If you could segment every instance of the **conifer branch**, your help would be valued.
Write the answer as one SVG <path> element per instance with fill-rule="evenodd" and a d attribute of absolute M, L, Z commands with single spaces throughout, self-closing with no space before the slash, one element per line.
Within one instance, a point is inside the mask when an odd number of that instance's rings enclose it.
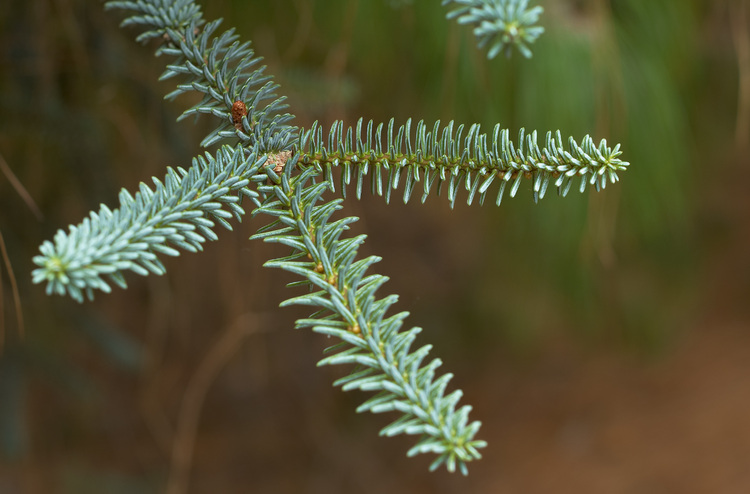
<path fill-rule="evenodd" d="M 256 146 L 259 152 L 274 151 L 286 148 L 293 138 L 296 128 L 287 124 L 293 119 L 293 115 L 281 112 L 287 108 L 284 97 L 277 97 L 275 92 L 279 87 L 270 76 L 264 74 L 266 66 L 258 66 L 262 58 L 256 57 L 248 42 L 241 43 L 233 28 L 218 34 L 221 19 L 206 23 L 198 6 L 191 0 L 139 0 L 135 1 L 109 1 L 104 8 L 128 10 L 131 14 L 120 25 L 136 27 L 144 31 L 135 39 L 139 41 L 158 39 L 162 41 L 155 54 L 176 57 L 161 76 L 160 81 L 180 76 L 184 79 L 175 90 L 166 95 L 165 99 L 173 99 L 182 94 L 194 91 L 203 95 L 203 99 L 183 113 L 180 119 L 193 115 L 208 114 L 219 118 L 219 124 L 201 143 L 205 148 L 227 138 L 236 143 L 237 138 L 249 148 Z"/>
<path fill-rule="evenodd" d="M 487 55 L 490 60 L 502 51 L 509 58 L 514 45 L 527 59 L 533 56 L 528 45 L 534 42 L 544 31 L 543 27 L 535 25 L 543 11 L 542 7 L 538 6 L 528 9 L 528 0 L 443 0 L 443 5 L 455 4 L 456 8 L 447 14 L 447 19 L 456 19 L 459 24 L 470 24 L 477 39 L 479 49 L 489 46 Z"/>
<path fill-rule="evenodd" d="M 68 232 L 58 229 L 53 242 L 45 241 L 40 248 L 41 254 L 32 259 L 38 267 L 32 273 L 34 283 L 47 282 L 46 290 L 48 294 L 68 295 L 80 302 L 86 297 L 93 299 L 94 289 L 109 293 L 112 289 L 105 279 L 123 288 L 127 287 L 123 272 L 128 270 L 144 276 L 150 273 L 163 274 L 166 270 L 156 254 L 179 256 L 178 248 L 192 252 L 201 251 L 204 241 L 219 239 L 212 229 L 218 224 L 230 230 L 232 225 L 227 221 L 233 217 L 239 221 L 245 212 L 241 204 L 243 195 L 258 200 L 258 193 L 248 188 L 252 176 L 256 174 L 266 160 L 253 154 L 247 157 L 243 148 L 224 148 L 219 150 L 215 157 L 208 153 L 193 160 L 193 165 L 187 170 L 169 168 L 163 182 L 153 177 L 154 189 L 142 183 L 134 196 L 124 189 L 119 193 L 120 208 L 113 210 L 102 204 L 98 212 L 93 212 L 77 226 L 70 226 Z"/>
<path fill-rule="evenodd" d="M 479 450 L 487 444 L 474 438 L 480 426 L 479 422 L 468 422 L 469 405 L 455 409 L 462 395 L 460 389 L 445 395 L 451 373 L 435 378 L 435 372 L 442 362 L 437 358 L 424 365 L 431 344 L 412 351 L 412 345 L 421 328 L 401 329 L 408 312 L 386 315 L 398 296 L 390 295 L 377 300 L 374 293 L 388 280 L 384 276 L 366 273 L 369 267 L 381 259 L 374 256 L 356 260 L 358 249 L 366 237 L 362 235 L 342 239 L 341 235 L 359 218 L 349 217 L 332 221 L 332 215 L 341 208 L 341 198 L 321 203 L 323 195 L 329 188 L 328 182 L 314 182 L 320 171 L 314 166 L 301 166 L 302 172 L 292 174 L 297 156 L 287 163 L 284 173 L 277 175 L 269 165 L 258 182 L 270 178 L 276 185 L 259 185 L 258 190 L 266 199 L 252 214 L 265 213 L 277 219 L 251 238 L 288 245 L 294 251 L 287 257 L 267 262 L 265 266 L 281 268 L 302 277 L 304 282 L 293 284 L 307 286 L 311 292 L 285 301 L 282 306 L 295 304 L 313 307 L 316 311 L 311 317 L 297 321 L 296 326 L 340 339 L 341 343 L 331 347 L 326 351 L 333 354 L 320 361 L 319 365 L 352 364 L 357 366 L 350 375 L 335 381 L 345 391 L 353 389 L 379 392 L 356 410 L 376 413 L 395 411 L 401 413 L 401 417 L 381 430 L 381 435 L 393 436 L 401 433 L 420 436 L 418 443 L 408 451 L 408 456 L 429 452 L 439 455 L 429 469 L 434 470 L 444 463 L 450 472 L 457 468 L 467 474 L 466 463 L 481 457 Z"/>
<path fill-rule="evenodd" d="M 327 136 L 316 122 L 310 130 L 301 131 L 298 143 L 301 163 L 316 165 L 325 176 L 331 187 L 335 191 L 333 167 L 341 167 L 340 192 L 346 197 L 347 186 L 356 181 L 356 198 L 361 197 L 365 176 L 370 175 L 372 193 L 384 196 L 388 203 L 392 192 L 403 182 L 403 201 L 408 202 L 421 181 L 421 202 L 434 192 L 439 194 L 446 183 L 448 199 L 452 208 L 462 187 L 468 192 L 467 204 L 471 204 L 476 196 L 482 204 L 494 184 L 498 184 L 495 202 L 499 206 L 508 185 L 511 197 L 516 195 L 523 177 L 532 181 L 534 201 L 543 198 L 551 182 L 557 189 L 559 194 L 565 196 L 575 180 L 580 179 L 578 189 L 582 193 L 589 184 L 599 190 L 605 188 L 608 181 L 612 183 L 618 181 L 617 172 L 625 170 L 630 163 L 618 159 L 621 154 L 619 144 L 611 149 L 603 139 L 598 146 L 586 135 L 579 144 L 570 137 L 565 148 L 560 132 L 546 134 L 544 147 L 539 147 L 536 131 L 527 134 L 521 128 L 516 144 L 511 140 L 509 131 L 496 125 L 491 136 L 481 133 L 478 123 L 467 127 L 450 123 L 442 128 L 439 121 L 430 127 L 420 120 L 413 132 L 411 119 L 396 129 L 393 118 L 386 126 L 369 121 L 366 126 L 361 118 L 355 128 L 346 128 L 341 121 L 334 122 Z"/>
<path fill-rule="evenodd" d="M 316 311 L 295 325 L 341 339 L 319 364 L 356 364 L 353 373 L 335 382 L 343 388 L 378 392 L 357 411 L 398 411 L 402 416 L 381 431 L 382 435 L 411 434 L 421 437 L 408 454 L 437 453 L 432 469 L 442 465 L 466 473 L 466 463 L 479 457 L 485 442 L 474 438 L 481 424 L 468 421 L 469 406 L 456 407 L 462 392 L 445 393 L 451 374 L 434 377 L 440 362 L 437 358 L 423 365 L 431 346 L 410 350 L 420 328 L 401 330 L 407 313 L 387 314 L 397 297 L 393 294 L 377 299 L 375 294 L 388 278 L 366 272 L 379 258 L 355 259 L 365 236 L 341 238 L 355 217 L 332 220 L 343 199 L 322 200 L 323 193 L 335 190 L 333 167 L 341 167 L 341 194 L 354 179 L 360 198 L 365 176 L 370 175 L 372 191 L 388 199 L 403 178 L 405 203 L 410 199 L 418 182 L 422 182 L 422 200 L 445 184 L 452 207 L 462 186 L 468 191 L 468 204 L 477 196 L 481 204 L 495 182 L 499 184 L 496 203 L 500 203 L 507 185 L 515 196 L 522 178 L 531 179 L 535 200 L 544 196 L 550 182 L 565 196 L 577 176 L 582 192 L 588 184 L 601 189 L 629 165 L 619 159 L 619 145 L 611 148 L 602 140 L 598 146 L 587 135 L 579 144 L 571 138 L 565 147 L 560 133 L 547 133 L 544 147 L 538 147 L 536 134 L 521 131 L 517 142 L 510 141 L 509 132 L 496 126 L 491 136 L 480 133 L 480 126 L 428 126 L 420 121 L 412 134 L 411 119 L 401 126 L 358 122 L 354 129 L 335 121 L 325 138 L 320 125 L 299 133 L 285 109 L 284 97 L 276 97 L 277 86 L 246 43 L 241 43 L 232 29 L 219 34 L 220 21 L 206 23 L 193 0 L 108 1 L 107 7 L 131 11 L 122 25 L 141 28 L 137 41 L 159 40 L 158 53 L 175 57 L 161 78 L 184 78 L 168 98 L 195 90 L 204 98 L 182 115 L 209 114 L 219 118 L 219 125 L 201 142 L 206 147 L 227 139 L 233 144 L 196 158 L 189 170 L 169 168 L 163 181 L 154 178 L 154 189 L 142 184 L 134 196 L 123 189 L 117 210 L 105 207 L 41 245 L 33 276 L 34 283 L 47 283 L 47 293 L 66 294 L 79 301 L 99 290 L 110 292 L 109 281 L 126 288 L 124 272 L 163 274 L 164 268 L 157 254 L 179 255 L 180 250 L 199 251 L 205 241 L 218 238 L 213 230 L 217 223 L 231 230 L 230 218 L 241 220 L 243 195 L 253 200 L 253 215 L 268 214 L 274 220 L 252 237 L 290 246 L 291 255 L 265 263 L 299 275 L 309 292 L 281 303 L 309 305 Z M 543 28 L 533 27 L 542 8 L 527 9 L 526 0 L 443 0 L 461 6 L 447 16 L 474 25 L 481 46 L 491 43 L 489 58 L 515 44 L 524 54 Z"/>

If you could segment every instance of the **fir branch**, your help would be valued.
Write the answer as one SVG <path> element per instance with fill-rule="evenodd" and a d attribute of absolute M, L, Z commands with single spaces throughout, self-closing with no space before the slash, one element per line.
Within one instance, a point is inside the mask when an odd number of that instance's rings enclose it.
<path fill-rule="evenodd" d="M 111 291 L 106 279 L 125 288 L 124 270 L 143 274 L 165 272 L 157 254 L 178 255 L 180 250 L 199 251 L 206 240 L 216 240 L 215 223 L 231 229 L 228 218 L 242 219 L 241 196 L 249 196 L 257 206 L 251 214 L 269 214 L 274 220 L 252 237 L 291 246 L 292 255 L 265 263 L 298 274 L 310 292 L 282 303 L 309 305 L 317 311 L 296 325 L 342 340 L 319 365 L 355 363 L 355 371 L 334 383 L 344 388 L 378 392 L 357 411 L 399 411 L 402 416 L 381 431 L 382 435 L 413 434 L 421 438 L 408 454 L 432 452 L 438 455 L 431 468 L 443 465 L 466 473 L 466 463 L 479 457 L 484 441 L 474 439 L 480 424 L 468 421 L 469 406 L 456 407 L 462 392 L 445 393 L 451 374 L 434 378 L 440 362 L 437 358 L 423 365 L 431 346 L 411 349 L 420 328 L 401 330 L 407 312 L 387 315 L 397 296 L 374 297 L 387 278 L 366 272 L 379 258 L 355 259 L 365 236 L 341 238 L 356 217 L 331 220 L 343 200 L 322 201 L 322 194 L 334 188 L 333 167 L 342 166 L 342 195 L 354 178 L 360 198 L 365 175 L 371 175 L 371 189 L 388 199 L 404 177 L 404 202 L 410 198 L 418 182 L 422 182 L 422 200 L 445 185 L 452 206 L 462 185 L 469 193 L 469 205 L 477 195 L 482 203 L 494 182 L 499 182 L 498 205 L 508 184 L 514 196 L 523 177 L 533 180 L 534 199 L 543 197 L 551 181 L 564 196 L 577 176 L 582 192 L 588 183 L 602 189 L 629 165 L 619 159 L 619 145 L 610 149 L 604 140 L 597 146 L 587 135 L 580 144 L 570 138 L 566 149 L 559 133 L 547 133 L 545 148 L 538 147 L 536 133 L 521 132 L 517 143 L 511 142 L 508 131 L 496 127 L 490 139 L 478 126 L 427 126 L 420 121 L 412 135 L 410 119 L 397 129 L 391 119 L 383 141 L 384 125 L 359 122 L 354 130 L 336 121 L 325 138 L 319 125 L 300 133 L 288 123 L 293 117 L 282 112 L 285 98 L 274 95 L 278 87 L 267 75 L 247 43 L 240 43 L 232 29 L 218 35 L 219 21 L 206 23 L 193 0 L 108 1 L 107 6 L 132 12 L 123 25 L 141 28 L 138 41 L 160 40 L 157 53 L 176 57 L 161 78 L 183 77 L 169 98 L 194 90 L 204 98 L 182 115 L 210 114 L 220 118 L 219 126 L 202 141 L 206 147 L 227 138 L 236 145 L 196 158 L 189 170 L 169 168 L 163 183 L 154 178 L 155 190 L 143 184 L 134 196 L 122 190 L 119 209 L 102 208 L 78 225 L 42 244 L 33 275 L 34 283 L 47 282 L 47 293 L 68 294 L 80 302 L 96 290 Z M 528 44 L 543 30 L 533 26 L 541 8 L 527 9 L 525 0 L 489 1 L 451 0 L 462 6 L 448 15 L 462 23 L 473 23 L 481 45 L 492 42 L 489 57 L 514 44 L 528 57 Z"/>
<path fill-rule="evenodd" d="M 381 123 L 376 126 L 370 120 L 366 126 L 361 118 L 355 128 L 346 128 L 341 121 L 334 122 L 327 136 L 316 122 L 309 131 L 302 130 L 297 145 L 301 153 L 300 162 L 318 167 L 330 184 L 331 190 L 335 189 L 333 167 L 342 167 L 340 183 L 342 195 L 346 196 L 347 186 L 356 180 L 356 197 L 361 198 L 365 175 L 370 175 L 371 191 L 390 201 L 391 193 L 403 182 L 403 201 L 408 202 L 421 181 L 421 202 L 434 192 L 440 194 L 445 183 L 451 207 L 455 204 L 459 190 L 463 187 L 468 193 L 467 204 L 471 204 L 476 196 L 482 204 L 494 184 L 499 183 L 495 203 L 499 206 L 508 185 L 511 197 L 516 195 L 523 177 L 532 181 L 534 201 L 543 198 L 551 182 L 557 189 L 559 194 L 566 195 L 576 178 L 580 179 L 578 188 L 582 193 L 589 184 L 599 190 L 605 188 L 608 181 L 613 183 L 618 180 L 617 172 L 625 170 L 630 163 L 618 159 L 621 153 L 619 144 L 611 149 L 603 139 L 598 146 L 586 135 L 580 144 L 570 137 L 565 148 L 560 132 L 546 134 L 544 147 L 539 147 L 536 131 L 528 134 L 521 128 L 517 143 L 511 142 L 509 130 L 496 125 L 490 137 L 481 133 L 478 123 L 467 128 L 463 125 L 454 126 L 453 121 L 442 128 L 438 120 L 431 128 L 420 120 L 412 133 L 411 119 L 396 129 L 393 118 L 386 127 Z"/>
<path fill-rule="evenodd" d="M 527 59 L 533 56 L 528 45 L 534 42 L 544 31 L 543 27 L 534 25 L 543 11 L 542 7 L 538 6 L 528 9 L 528 0 L 443 0 L 443 5 L 456 4 L 456 8 L 447 14 L 448 19 L 457 19 L 458 24 L 470 24 L 477 39 L 479 49 L 489 46 L 487 55 L 490 60 L 502 51 L 509 58 L 514 45 Z"/>
<path fill-rule="evenodd" d="M 58 229 L 53 242 L 45 241 L 40 248 L 41 254 L 32 259 L 38 267 L 32 273 L 34 283 L 47 282 L 47 294 L 69 295 L 81 303 L 85 294 L 89 299 L 93 299 L 94 289 L 108 293 L 112 290 L 105 278 L 123 288 L 127 287 L 123 272 L 129 270 L 141 275 L 165 273 L 165 268 L 156 254 L 179 256 L 178 248 L 192 252 L 201 251 L 204 241 L 219 239 L 213 230 L 217 223 L 231 231 L 231 225 L 227 220 L 233 217 L 239 221 L 245 212 L 241 204 L 243 195 L 257 200 L 258 193 L 249 189 L 250 177 L 256 174 L 266 160 L 254 154 L 247 156 L 243 148 L 224 148 L 219 150 L 215 158 L 210 154 L 196 158 L 190 170 L 169 168 L 163 182 L 153 177 L 154 190 L 142 183 L 134 196 L 124 189 L 119 194 L 120 208 L 113 210 L 103 205 L 77 226 L 70 225 L 68 232 Z"/>
<path fill-rule="evenodd" d="M 277 97 L 275 92 L 279 87 L 270 76 L 264 74 L 266 66 L 257 66 L 263 58 L 256 57 L 248 42 L 240 43 L 233 28 L 218 34 L 221 19 L 205 23 L 199 8 L 190 0 L 138 0 L 134 1 L 110 1 L 105 4 L 106 8 L 127 10 L 132 14 L 123 21 L 121 25 L 135 27 L 144 31 L 135 39 L 144 41 L 155 38 L 163 41 L 155 53 L 176 57 L 159 79 L 160 81 L 180 76 L 184 79 L 175 90 L 166 95 L 165 99 L 173 99 L 182 94 L 194 91 L 203 95 L 203 99 L 184 112 L 180 119 L 193 115 L 208 114 L 219 118 L 220 123 L 201 143 L 205 148 L 227 138 L 236 143 L 238 137 L 248 148 L 256 147 L 261 153 L 285 149 L 293 139 L 297 128 L 287 124 L 294 116 L 281 111 L 287 108 L 284 97 Z"/>
<path fill-rule="evenodd" d="M 204 23 L 200 7 L 191 0 L 140 0 L 130 1 L 113 0 L 105 2 L 104 9 L 119 9 L 134 12 L 121 23 L 121 27 L 136 26 L 146 29 L 135 40 L 139 42 L 144 42 L 156 38 L 163 38 L 167 33 L 167 29 L 182 30 L 190 26 L 196 28 Z"/>
<path fill-rule="evenodd" d="M 296 326 L 339 338 L 343 342 L 328 349 L 333 354 L 320 361 L 319 365 L 352 364 L 357 366 L 353 373 L 335 382 L 345 390 L 357 389 L 379 392 L 356 410 L 376 413 L 398 411 L 402 416 L 381 430 L 381 435 L 407 434 L 421 436 L 416 445 L 409 450 L 408 456 L 429 452 L 439 455 L 429 469 L 434 470 L 444 463 L 450 472 L 457 468 L 466 475 L 466 463 L 481 457 L 479 450 L 487 444 L 474 438 L 480 426 L 479 422 L 468 422 L 469 406 L 455 408 L 463 393 L 459 390 L 444 394 L 452 374 L 435 377 L 436 370 L 441 364 L 439 358 L 423 364 L 432 345 L 426 345 L 415 350 L 410 349 L 421 328 L 401 329 L 408 312 L 386 315 L 398 296 L 390 295 L 377 300 L 374 292 L 388 280 L 383 275 L 366 275 L 369 267 L 380 259 L 374 256 L 356 260 L 358 249 L 365 239 L 364 235 L 341 239 L 342 234 L 357 217 L 348 217 L 332 222 L 332 215 L 341 208 L 341 198 L 322 203 L 322 196 L 329 188 L 328 182 L 314 182 L 320 172 L 315 166 L 301 166 L 302 172 L 292 174 L 297 159 L 295 155 L 285 166 L 284 173 L 277 175 L 269 165 L 255 180 L 260 184 L 258 190 L 266 199 L 252 214 L 265 213 L 276 219 L 252 237 L 286 245 L 294 250 L 288 257 L 267 262 L 265 266 L 281 268 L 302 277 L 310 292 L 287 300 L 282 306 L 296 304 L 310 306 L 317 310 L 311 317 L 297 321 Z M 269 178 L 277 185 L 261 185 Z"/>

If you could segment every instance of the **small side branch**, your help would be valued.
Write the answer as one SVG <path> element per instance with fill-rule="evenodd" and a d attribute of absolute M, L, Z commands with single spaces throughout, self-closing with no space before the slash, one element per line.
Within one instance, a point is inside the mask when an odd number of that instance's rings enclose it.
<path fill-rule="evenodd" d="M 544 27 L 535 25 L 543 11 L 542 7 L 528 7 L 528 0 L 443 0 L 443 5 L 453 5 L 457 7 L 446 15 L 448 19 L 456 19 L 458 23 L 471 25 L 480 49 L 488 47 L 488 58 L 492 59 L 502 52 L 509 58 L 514 46 L 527 58 L 533 56 L 529 47 L 544 31 Z"/>
<path fill-rule="evenodd" d="M 620 160 L 620 146 L 609 147 L 605 139 L 597 145 L 589 135 L 578 142 L 571 137 L 564 142 L 560 132 L 547 132 L 541 147 L 536 131 L 527 133 L 521 128 L 516 142 L 511 139 L 509 130 L 496 125 L 490 135 L 481 132 L 478 123 L 467 127 L 450 122 L 443 127 L 439 121 L 430 127 L 420 120 L 413 131 L 411 118 L 403 125 L 396 127 L 393 118 L 386 124 L 364 123 L 361 118 L 355 127 L 345 127 L 342 121 L 334 122 L 327 136 L 316 122 L 309 131 L 301 130 L 297 147 L 301 151 L 300 161 L 302 165 L 313 166 L 325 175 L 331 189 L 335 191 L 333 168 L 341 167 L 341 193 L 346 196 L 347 187 L 356 182 L 356 197 L 361 198 L 365 175 L 370 177 L 372 192 L 390 201 L 391 192 L 403 184 L 403 199 L 405 203 L 420 189 L 422 203 L 433 191 L 439 196 L 445 187 L 452 208 L 462 188 L 468 192 L 467 203 L 471 204 L 476 197 L 482 204 L 491 190 L 497 190 L 495 202 L 499 206 L 507 189 L 511 197 L 515 196 L 524 178 L 531 181 L 534 201 L 543 198 L 550 185 L 556 187 L 560 195 L 566 195 L 577 178 L 580 193 L 590 185 L 599 190 L 619 180 L 618 173 L 627 169 L 630 163 Z"/>

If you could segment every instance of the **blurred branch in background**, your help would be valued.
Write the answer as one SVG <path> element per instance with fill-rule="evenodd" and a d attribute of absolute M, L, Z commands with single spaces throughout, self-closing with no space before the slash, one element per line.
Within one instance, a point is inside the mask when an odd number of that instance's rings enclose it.
<path fill-rule="evenodd" d="M 750 21 L 748 14 L 748 0 L 737 0 L 729 3 L 732 35 L 736 52 L 739 75 L 736 132 L 735 136 L 737 147 L 740 152 L 747 152 L 750 139 Z"/>
<path fill-rule="evenodd" d="M 260 330 L 260 326 L 264 323 L 263 319 L 254 313 L 246 313 L 237 318 L 223 333 L 205 355 L 192 374 L 185 391 L 176 424 L 171 455 L 170 471 L 165 494 L 183 494 L 188 491 L 190 470 L 197 431 L 201 412 L 206 394 L 222 369 L 240 348 L 246 337 Z"/>
<path fill-rule="evenodd" d="M 608 0 L 595 0 L 591 5 L 590 23 L 591 37 L 591 64 L 595 81 L 595 135 L 610 136 L 626 135 L 626 123 L 628 119 L 628 109 L 625 93 L 625 84 L 622 68 L 622 58 L 616 36 L 616 26 Z M 616 238 L 619 206 L 622 198 L 621 189 L 617 188 L 605 196 L 591 196 L 588 201 L 586 225 L 586 233 L 581 240 L 581 254 L 586 257 L 595 254 L 603 269 L 608 270 L 614 269 L 617 265 L 616 250 L 614 243 Z"/>
<path fill-rule="evenodd" d="M 12 294 L 17 325 L 18 334 L 22 338 L 25 331 L 20 295 L 11 262 L 4 239 L 0 230 L 0 255 L 8 275 Z M 43 221 L 43 215 L 31 196 L 10 168 L 4 158 L 0 153 L 0 170 L 17 193 L 39 221 Z M 5 317 L 4 292 L 2 280 L 2 276 L 0 276 L 0 357 L 2 356 L 5 340 Z M 0 269 L 0 275 L 2 275 L 2 269 Z"/>
<path fill-rule="evenodd" d="M 13 270 L 2 233 L 0 231 L 0 255 L 8 273 L 8 277 L 10 282 L 16 317 L 18 333 L 22 339 L 25 329 L 20 297 L 18 288 Z M 4 294 L 2 280 L 0 276 L 0 356 L 1 358 L 5 339 L 5 333 Z M 0 270 L 0 275 L 2 274 L 2 270 Z"/>
<path fill-rule="evenodd" d="M 510 57 L 514 46 L 527 58 L 531 57 L 532 53 L 528 45 L 533 43 L 544 31 L 543 27 L 535 25 L 543 11 L 542 7 L 534 6 L 528 9 L 528 0 L 443 0 L 442 5 L 454 4 L 455 8 L 448 13 L 448 19 L 455 19 L 460 24 L 468 24 L 473 26 L 473 32 L 477 39 L 479 48 L 483 49 L 489 45 L 486 57 L 493 59 L 500 53 L 504 53 L 506 57 Z"/>
<path fill-rule="evenodd" d="M 13 188 L 23 200 L 26 205 L 33 213 L 37 220 L 43 221 L 44 217 L 38 206 L 8 165 L 1 153 L 0 156 L 0 171 L 7 179 Z"/>

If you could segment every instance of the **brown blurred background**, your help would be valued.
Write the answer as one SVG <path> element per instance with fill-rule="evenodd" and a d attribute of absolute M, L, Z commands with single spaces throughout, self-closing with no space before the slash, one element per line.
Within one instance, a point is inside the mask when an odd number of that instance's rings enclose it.
<path fill-rule="evenodd" d="M 534 206 L 528 185 L 504 204 L 449 208 L 444 197 L 387 206 L 378 197 L 346 202 L 347 213 L 362 218 L 353 230 L 370 235 L 361 253 L 384 256 L 377 269 L 392 278 L 383 291 L 401 295 L 397 309 L 411 311 L 410 324 L 426 328 L 419 342 L 430 343 L 484 425 L 480 435 L 489 442 L 482 461 L 470 465 L 470 476 L 426 472 L 431 458 L 405 458 L 414 438 L 379 438 L 377 432 L 396 416 L 357 415 L 354 410 L 368 395 L 342 392 L 330 384 L 347 369 L 314 367 L 328 340 L 291 327 L 304 309 L 278 309 L 278 303 L 299 292 L 284 287 L 293 277 L 260 266 L 286 250 L 247 239 L 266 219 L 248 218 L 202 252 L 168 260 L 164 277 L 128 275 L 129 287 L 84 304 L 46 295 L 29 281 L 39 244 L 103 203 L 115 208 L 118 190 L 163 174 L 166 165 L 188 165 L 213 120 L 174 122 L 190 100 L 162 101 L 174 82 L 156 82 L 166 60 L 133 42 L 134 32 L 117 28 L 122 15 L 85 0 L 4 0 L 0 5 L 0 233 L 16 280 L 26 331 L 21 335 L 8 265 L 0 263 L 4 344 L 0 358 L 0 493 L 308 493 L 629 493 L 750 493 L 750 159 L 750 5 L 744 0 L 548 0 L 542 22 L 547 31 L 533 47 L 534 57 L 486 60 L 468 30 L 444 19 L 445 10 L 434 1 L 213 0 L 204 6 L 207 19 L 222 17 L 264 56 L 301 126 L 340 119 L 426 119 L 530 129 L 621 142 L 631 168 L 607 191 L 546 198 Z"/>

